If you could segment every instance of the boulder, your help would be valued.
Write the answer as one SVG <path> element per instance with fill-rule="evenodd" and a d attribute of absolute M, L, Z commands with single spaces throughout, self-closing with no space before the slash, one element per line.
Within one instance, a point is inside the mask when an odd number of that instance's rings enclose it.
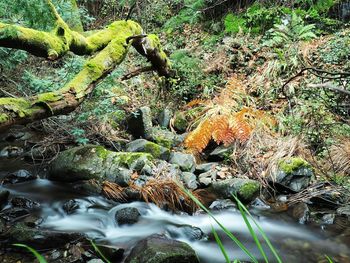
<path fill-rule="evenodd" d="M 278 166 L 279 170 L 278 170 L 276 175 L 272 176 L 271 180 L 275 183 L 277 183 L 295 192 L 299 192 L 306 188 L 309 184 L 313 175 L 313 171 L 311 165 L 303 159 L 298 157 L 291 157 L 293 158 L 288 158 L 280 161 Z"/>
<path fill-rule="evenodd" d="M 210 153 L 208 157 L 208 161 L 215 161 L 213 162 L 221 161 L 230 156 L 232 152 L 232 146 L 227 147 L 223 145 L 220 145 Z"/>
<path fill-rule="evenodd" d="M 139 109 L 135 112 L 130 115 L 127 119 L 127 129 L 130 134 L 135 138 L 148 138 L 149 136 L 150 131 L 152 127 L 152 119 L 151 110 L 149 107 L 145 106 Z"/>
<path fill-rule="evenodd" d="M 183 112 L 177 112 L 174 117 L 173 122 L 173 127 L 176 131 L 180 133 L 184 133 L 186 130 L 188 126 L 188 122 L 186 118 L 186 114 Z"/>
<path fill-rule="evenodd" d="M 168 109 L 164 109 L 159 115 L 158 118 L 158 122 L 160 126 L 160 127 L 164 128 L 168 128 L 169 126 L 170 121 L 172 117 L 172 111 Z"/>
<path fill-rule="evenodd" d="M 92 179 L 103 180 L 107 178 L 115 178 L 119 174 L 119 168 L 122 167 L 138 171 L 142 169 L 145 164 L 152 161 L 153 157 L 147 153 L 114 152 L 108 150 L 101 146 L 89 145 L 74 148 L 61 152 L 58 156 L 52 163 L 52 164 L 48 179 L 53 180 L 71 182 L 82 180 L 88 180 Z"/>
<path fill-rule="evenodd" d="M 297 220 L 300 224 L 305 224 L 309 221 L 310 217 L 310 210 L 307 204 L 303 203 L 304 202 L 299 202 L 291 207 L 291 214 L 293 218 Z"/>
<path fill-rule="evenodd" d="M 138 242 L 127 257 L 125 263 L 185 263 L 199 263 L 199 260 L 194 250 L 186 243 L 174 240 L 168 239 L 158 235 L 154 235 L 149 237 Z"/>
<path fill-rule="evenodd" d="M 204 173 L 209 171 L 213 169 L 220 164 L 216 162 L 208 162 L 210 163 L 205 163 L 197 165 L 195 169 L 195 173 L 198 174 Z"/>
<path fill-rule="evenodd" d="M 4 184 L 9 183 L 13 184 L 26 181 L 33 180 L 37 178 L 36 176 L 32 175 L 29 171 L 21 169 L 21 170 L 16 171 L 4 177 L 3 182 Z"/>
<path fill-rule="evenodd" d="M 207 186 L 211 185 L 212 182 L 216 180 L 217 176 L 217 171 L 215 170 L 209 170 L 209 171 L 202 173 L 198 176 L 199 183 L 203 185 L 203 186 Z"/>
<path fill-rule="evenodd" d="M 181 174 L 181 178 L 187 188 L 195 190 L 196 188 L 197 190 L 198 184 L 196 175 L 190 172 L 184 172 Z"/>
<path fill-rule="evenodd" d="M 240 200 L 244 202 L 249 202 L 255 199 L 255 198 L 259 192 L 260 187 L 260 183 L 254 180 L 249 179 L 235 178 L 231 178 L 233 179 L 228 179 L 220 181 L 213 182 L 211 188 L 214 194 L 221 198 L 228 199 L 233 199 L 233 194 L 237 195 Z"/>
<path fill-rule="evenodd" d="M 187 154 L 178 152 L 175 152 L 171 153 L 169 161 L 170 163 L 178 165 L 182 171 L 189 172 L 194 172 L 196 164 L 196 162 L 194 156 L 191 154 Z"/>
<path fill-rule="evenodd" d="M 184 141 L 185 137 L 185 133 L 184 135 L 178 135 L 168 130 L 164 129 L 160 127 L 153 127 L 146 138 L 147 139 L 156 143 L 162 146 L 170 149 L 172 147 L 176 146 L 180 144 Z"/>
<path fill-rule="evenodd" d="M 129 152 L 145 152 L 150 154 L 155 158 L 164 160 L 168 160 L 168 159 L 170 155 L 170 151 L 168 148 L 164 147 L 152 142 L 148 141 L 144 139 L 138 139 L 131 142 L 126 145 L 126 151 Z"/>
<path fill-rule="evenodd" d="M 140 214 L 140 213 L 137 208 L 131 207 L 127 207 L 116 211 L 115 218 L 118 225 L 122 225 L 126 224 L 130 225 L 135 223 L 139 220 Z"/>

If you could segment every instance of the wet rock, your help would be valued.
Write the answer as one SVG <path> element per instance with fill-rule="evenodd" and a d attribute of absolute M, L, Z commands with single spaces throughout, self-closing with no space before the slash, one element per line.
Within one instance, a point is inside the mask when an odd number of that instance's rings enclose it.
<path fill-rule="evenodd" d="M 130 115 L 127 119 L 127 128 L 129 133 L 133 135 L 134 138 L 149 138 L 149 134 L 152 127 L 152 119 L 151 110 L 149 107 L 145 106 L 139 109 L 135 112 Z"/>
<path fill-rule="evenodd" d="M 309 221 L 310 217 L 310 211 L 306 203 L 301 202 L 299 203 L 298 203 L 292 207 L 292 214 L 293 218 L 295 218 L 301 224 L 305 224 Z"/>
<path fill-rule="evenodd" d="M 97 244 L 99 245 L 96 245 L 102 254 L 106 258 L 111 262 L 119 262 L 123 257 L 123 255 L 125 251 L 123 248 L 116 248 L 105 245 Z M 94 250 L 92 247 L 91 249 L 94 251 Z"/>
<path fill-rule="evenodd" d="M 15 146 L 5 146 L 0 152 L 0 157 L 5 157 L 10 158 L 17 157 L 23 154 L 24 151 L 23 148 L 22 148 Z"/>
<path fill-rule="evenodd" d="M 20 208 L 28 209 L 32 209 L 39 208 L 40 206 L 40 204 L 29 199 L 24 197 L 13 197 L 11 201 L 12 206 Z"/>
<path fill-rule="evenodd" d="M 213 151 L 209 154 L 208 159 L 210 161 L 215 161 L 213 162 L 220 161 L 221 161 L 230 156 L 232 152 L 232 146 L 228 147 L 222 145 L 218 147 Z"/>
<path fill-rule="evenodd" d="M 338 215 L 345 216 L 347 216 L 350 220 L 350 205 L 346 205 L 346 206 L 341 207 L 336 210 L 338 211 L 336 211 Z"/>
<path fill-rule="evenodd" d="M 97 195 L 101 194 L 102 190 L 102 184 L 98 182 L 95 180 L 87 180 L 83 181 L 80 181 L 76 182 L 73 184 L 71 184 L 71 188 L 75 190 L 78 194 L 79 193 L 87 195 Z"/>
<path fill-rule="evenodd" d="M 140 214 L 137 208 L 131 207 L 127 207 L 117 211 L 115 216 L 116 222 L 120 225 L 128 224 L 129 225 L 136 223 L 139 220 Z"/>
<path fill-rule="evenodd" d="M 180 168 L 182 171 L 189 172 L 194 172 L 196 164 L 196 162 L 194 156 L 190 154 L 188 154 L 177 152 L 173 152 L 170 156 L 169 162 L 173 164 L 177 164 Z"/>
<path fill-rule="evenodd" d="M 213 169 L 215 169 L 215 167 L 219 164 L 216 162 L 211 162 L 209 163 L 205 163 L 197 165 L 195 169 L 195 173 L 198 174 L 204 173 L 209 171 Z"/>
<path fill-rule="evenodd" d="M 10 192 L 6 190 L 0 190 L 0 210 L 5 207 L 8 202 L 8 199 Z"/>
<path fill-rule="evenodd" d="M 283 160 L 279 163 L 279 170 L 272 180 L 272 181 L 277 183 L 295 192 L 299 192 L 307 187 L 309 184 L 313 175 L 313 171 L 311 166 L 303 159 L 298 157 L 290 158 Z"/>
<path fill-rule="evenodd" d="M 148 263 L 199 263 L 198 257 L 193 249 L 186 243 L 174 240 L 167 239 L 161 236 L 157 235 L 153 235 L 143 240 L 139 241 L 129 254 L 124 263 L 141 263 L 139 262 Z"/>
<path fill-rule="evenodd" d="M 271 206 L 267 204 L 259 198 L 256 198 L 250 205 L 250 207 L 253 207 L 260 210 L 266 210 L 271 209 Z"/>
<path fill-rule="evenodd" d="M 73 213 L 78 209 L 79 209 L 79 204 L 77 200 L 70 200 L 66 202 L 65 202 L 62 207 L 64 211 L 68 214 L 72 214 Z"/>
<path fill-rule="evenodd" d="M 259 182 L 249 179 L 235 178 L 231 178 L 233 179 L 228 179 L 220 181 L 213 182 L 211 188 L 214 194 L 215 194 L 219 197 L 227 199 L 233 199 L 233 194 L 237 195 L 240 200 L 244 202 L 249 202 L 255 199 L 255 198 L 259 192 L 260 184 Z"/>
<path fill-rule="evenodd" d="M 21 222 L 20 223 L 16 223 L 8 227 L 4 232 L 0 234 L 0 240 L 7 240 L 11 243 L 17 243 L 30 244 L 30 246 L 36 249 L 46 248 L 47 249 L 52 248 L 56 248 L 64 245 L 74 240 L 77 240 L 83 238 L 83 235 L 78 233 L 68 233 L 51 231 L 42 229 L 34 228 L 27 226 L 25 223 Z"/>
<path fill-rule="evenodd" d="M 219 210 L 232 209 L 236 209 L 236 205 L 235 204 L 232 200 L 228 199 L 225 199 L 221 200 L 216 200 L 211 204 L 209 208 L 212 210 Z"/>
<path fill-rule="evenodd" d="M 108 150 L 101 146 L 89 145 L 74 148 L 61 152 L 58 156 L 52 163 L 51 169 L 48 178 L 51 180 L 70 182 L 93 179 L 99 180 L 103 180 L 107 178 L 112 178 L 117 175 L 120 167 L 123 167 L 134 170 L 141 170 L 144 165 L 154 159 L 150 154 L 145 153 L 113 152 Z"/>
<path fill-rule="evenodd" d="M 203 239 L 205 235 L 201 229 L 197 227 L 195 227 L 188 225 L 184 225 L 186 226 L 179 226 L 181 227 L 173 226 L 169 226 L 167 227 L 167 231 L 169 234 L 171 238 L 178 239 L 187 239 L 192 241 L 199 240 Z"/>
<path fill-rule="evenodd" d="M 198 186 L 197 179 L 196 175 L 192 173 L 188 172 L 184 172 L 181 174 L 181 178 L 187 188 L 192 189 L 197 189 Z"/>
<path fill-rule="evenodd" d="M 33 180 L 37 179 L 37 177 L 31 174 L 29 171 L 21 169 L 6 176 L 3 180 L 3 182 L 4 184 L 9 183 L 13 184 L 26 181 Z"/>
<path fill-rule="evenodd" d="M 88 261 L 86 262 L 88 263 L 106 263 L 101 259 L 92 259 Z"/>
<path fill-rule="evenodd" d="M 170 121 L 172 117 L 172 111 L 168 109 L 164 109 L 160 114 L 158 118 L 158 122 L 161 127 L 164 128 L 168 128 L 169 126 Z"/>
<path fill-rule="evenodd" d="M 144 139 L 138 139 L 131 142 L 126 145 L 126 151 L 129 152 L 145 152 L 150 154 L 155 158 L 164 160 L 168 160 L 169 156 L 170 156 L 170 152 L 168 148 L 164 147 L 152 142 L 148 141 Z"/>
<path fill-rule="evenodd" d="M 330 225 L 334 224 L 335 218 L 335 214 L 326 214 L 322 216 L 321 223 L 323 224 Z"/>

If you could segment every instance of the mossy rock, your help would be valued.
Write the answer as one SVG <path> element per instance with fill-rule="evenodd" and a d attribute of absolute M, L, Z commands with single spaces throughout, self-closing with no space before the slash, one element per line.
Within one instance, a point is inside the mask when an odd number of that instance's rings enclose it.
<path fill-rule="evenodd" d="M 134 170 L 141 170 L 145 164 L 153 160 L 153 156 L 147 153 L 117 152 L 110 151 L 101 146 L 88 145 L 74 148 L 61 152 L 53 162 L 49 174 L 49 179 L 53 180 L 69 182 L 94 179 L 99 180 L 103 180 L 117 175 L 119 167 L 123 167 Z"/>
<path fill-rule="evenodd" d="M 233 179 L 228 179 L 220 181 L 213 182 L 211 188 L 211 189 L 217 196 L 222 198 L 234 200 L 233 195 L 237 195 L 240 200 L 244 202 L 249 202 L 255 199 L 259 192 L 260 187 L 260 183 L 257 181 L 249 179 L 235 178 L 231 178 Z"/>
<path fill-rule="evenodd" d="M 138 242 L 132 250 L 127 258 L 126 257 L 125 263 L 138 263 L 140 262 L 147 263 L 199 263 L 199 260 L 194 250 L 186 243 L 180 241 L 168 239 L 158 235 L 154 235 L 147 238 Z"/>
<path fill-rule="evenodd" d="M 186 114 L 183 112 L 177 112 L 174 117 L 174 119 L 173 126 L 176 131 L 182 133 L 186 131 L 187 130 L 188 122 L 187 117 L 186 119 Z"/>
<path fill-rule="evenodd" d="M 126 145 L 127 148 L 126 151 L 131 152 L 145 152 L 150 154 L 155 158 L 164 160 L 168 160 L 170 154 L 170 150 L 167 148 L 152 142 L 148 141 L 144 139 L 138 139 L 131 142 Z"/>
<path fill-rule="evenodd" d="M 302 158 L 298 157 L 292 157 L 282 160 L 280 160 L 278 165 L 280 170 L 281 170 L 287 174 L 290 174 L 300 169 L 301 168 L 312 168 L 310 164 Z"/>

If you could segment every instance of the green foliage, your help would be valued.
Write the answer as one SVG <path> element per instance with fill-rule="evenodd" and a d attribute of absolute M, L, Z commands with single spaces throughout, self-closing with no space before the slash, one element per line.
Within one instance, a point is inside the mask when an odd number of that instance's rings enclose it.
<path fill-rule="evenodd" d="M 319 50 L 320 54 L 321 54 L 320 58 L 323 63 L 327 63 L 337 65 L 344 64 L 344 69 L 345 71 L 349 69 L 350 67 L 349 59 L 350 49 L 350 35 L 345 32 L 338 32 L 327 42 L 325 46 L 322 46 Z"/>
<path fill-rule="evenodd" d="M 225 18 L 224 20 L 225 30 L 228 33 L 233 33 L 233 34 L 237 33 L 241 31 L 245 32 L 248 30 L 246 26 L 246 19 L 237 15 L 235 15 L 231 13 L 229 13 Z"/>
<path fill-rule="evenodd" d="M 270 46 L 274 46 L 284 44 L 282 45 L 293 43 L 299 41 L 304 41 L 316 38 L 314 31 L 316 26 L 312 24 L 305 25 L 303 19 L 295 13 L 293 12 L 290 17 L 286 18 L 281 24 L 274 25 L 274 28 L 269 31 L 268 33 L 270 40 L 264 43 Z"/>
<path fill-rule="evenodd" d="M 86 145 L 89 141 L 90 140 L 85 137 L 85 130 L 77 128 L 75 128 L 71 130 L 70 133 L 75 139 L 75 142 L 80 145 Z"/>

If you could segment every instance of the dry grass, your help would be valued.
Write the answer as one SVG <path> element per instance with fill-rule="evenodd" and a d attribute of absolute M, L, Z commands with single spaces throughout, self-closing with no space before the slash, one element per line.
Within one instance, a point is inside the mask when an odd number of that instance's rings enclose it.
<path fill-rule="evenodd" d="M 332 146 L 331 147 L 329 151 L 330 159 L 330 161 L 329 168 L 333 168 L 334 171 L 342 175 L 350 175 L 350 139 L 348 138 L 342 138 L 340 142 Z"/>
<path fill-rule="evenodd" d="M 265 182 L 266 176 L 275 174 L 278 168 L 278 162 L 282 159 L 287 157 L 298 156 L 302 157 L 305 159 L 309 159 L 310 154 L 303 142 L 301 138 L 289 136 L 285 137 L 281 137 L 277 134 L 269 133 L 263 130 L 257 130 L 251 135 L 250 139 L 243 145 L 241 144 L 235 144 L 233 153 L 231 156 L 233 167 L 239 174 L 243 174 L 251 178 L 258 178 Z"/>
<path fill-rule="evenodd" d="M 114 200 L 121 201 L 127 201 L 126 196 L 124 192 L 124 188 L 115 183 L 104 181 L 103 184 L 103 194 L 110 198 Z"/>

